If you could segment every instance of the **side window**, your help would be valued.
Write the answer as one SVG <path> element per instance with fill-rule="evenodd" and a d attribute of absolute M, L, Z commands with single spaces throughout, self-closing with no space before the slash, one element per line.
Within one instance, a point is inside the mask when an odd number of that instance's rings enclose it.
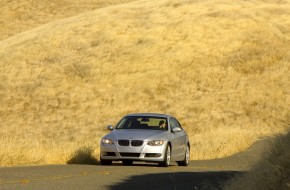
<path fill-rule="evenodd" d="M 175 128 L 179 128 L 183 130 L 179 122 L 174 118 L 170 118 L 169 123 L 170 121 L 171 130 Z"/>
<path fill-rule="evenodd" d="M 182 129 L 181 124 L 176 120 L 178 119 L 173 118 L 176 124 L 176 126 Z"/>
<path fill-rule="evenodd" d="M 172 130 L 177 127 L 178 127 L 178 126 L 174 118 L 170 118 L 169 121 L 169 122 L 171 129 Z"/>

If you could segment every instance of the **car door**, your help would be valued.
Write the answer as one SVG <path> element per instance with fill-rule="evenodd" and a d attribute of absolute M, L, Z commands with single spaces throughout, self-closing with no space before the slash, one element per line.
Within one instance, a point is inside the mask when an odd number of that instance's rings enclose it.
<path fill-rule="evenodd" d="M 171 133 L 172 152 L 171 157 L 172 155 L 172 160 L 179 160 L 183 158 L 184 156 L 186 140 L 186 135 L 183 129 L 182 129 L 180 124 L 175 118 L 171 117 L 170 119 L 169 117 L 169 122 Z M 176 132 L 172 131 L 177 128 L 178 128 L 181 130 Z"/>

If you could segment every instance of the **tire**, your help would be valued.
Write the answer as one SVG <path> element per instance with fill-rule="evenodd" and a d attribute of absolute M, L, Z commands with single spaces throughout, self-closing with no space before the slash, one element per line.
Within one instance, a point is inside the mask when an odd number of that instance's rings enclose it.
<path fill-rule="evenodd" d="M 187 144 L 187 148 L 186 148 L 184 160 L 180 161 L 177 162 L 179 166 L 188 166 L 189 162 L 190 153 L 190 149 L 188 145 Z"/>
<path fill-rule="evenodd" d="M 102 165 L 111 165 L 112 163 L 112 161 L 110 160 L 106 160 L 100 159 L 101 166 Z"/>
<path fill-rule="evenodd" d="M 163 167 L 168 167 L 170 165 L 171 157 L 171 149 L 170 145 L 167 145 L 165 152 L 164 160 L 160 163 L 158 164 Z"/>
<path fill-rule="evenodd" d="M 133 164 L 133 161 L 131 160 L 124 160 L 122 161 L 123 165 L 129 166 Z"/>

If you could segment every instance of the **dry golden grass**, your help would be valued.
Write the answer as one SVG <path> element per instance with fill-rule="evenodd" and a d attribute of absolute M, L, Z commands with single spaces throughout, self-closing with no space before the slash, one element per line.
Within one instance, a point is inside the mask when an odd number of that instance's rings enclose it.
<path fill-rule="evenodd" d="M 114 124 L 124 115 L 133 112 L 160 112 L 172 114 L 179 119 L 190 136 L 192 150 L 190 159 L 210 159 L 231 155 L 247 148 L 259 138 L 285 132 L 289 124 L 290 17 L 290 1 L 282 1 L 202 0 L 198 1 L 182 0 L 149 0 L 134 2 L 98 9 L 73 17 L 49 23 L 33 30 L 16 35 L 0 42 L 0 157 L 1 165 L 45 164 L 56 163 L 65 163 L 72 158 L 76 151 L 84 147 L 90 147 L 96 151 L 92 154 L 98 159 L 98 144 L 101 136 L 106 133 L 105 125 Z"/>
<path fill-rule="evenodd" d="M 225 184 L 224 190 L 245 190 L 243 189 L 252 190 L 262 189 L 265 190 L 271 190 L 275 189 L 280 190 L 290 190 L 290 151 L 289 153 L 290 145 L 290 131 L 285 135 L 280 135 L 272 139 L 271 138 L 272 144 L 268 151 L 264 155 L 262 158 L 249 172 L 242 176 L 235 179 L 226 185 Z"/>
<path fill-rule="evenodd" d="M 103 8 L 109 6 L 133 1 L 135 0 L 40 0 L 1 0 L 0 3 L 0 40 L 2 40 L 17 34 L 34 28 L 42 25 L 46 23 L 62 19 L 99 8 Z"/>

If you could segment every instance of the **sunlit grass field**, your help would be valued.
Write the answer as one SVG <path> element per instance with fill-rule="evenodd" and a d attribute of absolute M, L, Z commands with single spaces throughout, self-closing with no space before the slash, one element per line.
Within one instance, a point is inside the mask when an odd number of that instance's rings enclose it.
<path fill-rule="evenodd" d="M 98 159 L 99 143 L 101 136 L 105 134 L 107 125 L 117 123 L 125 114 L 135 112 L 152 112 L 172 114 L 179 120 L 189 135 L 191 144 L 191 159 L 210 159 L 228 156 L 244 150 L 258 139 L 284 132 L 289 128 L 290 44 L 290 1 L 255 0 L 251 1 L 239 0 L 164 0 L 110 1 L 73 1 L 46 1 L 49 6 L 51 2 L 58 3 L 55 10 L 46 11 L 46 4 L 38 5 L 37 1 L 6 1 L 1 1 L 1 19 L 8 18 L 11 22 L 1 21 L 0 64 L 0 165 L 5 166 L 14 165 L 66 163 L 78 152 L 85 149 L 92 150 L 92 154 Z M 12 14 L 37 15 L 33 20 L 13 18 Z M 29 2 L 33 2 L 36 8 L 26 9 Z M 18 9 L 10 8 L 18 5 Z"/>
<path fill-rule="evenodd" d="M 7 38 L 22 32 L 28 31 L 44 24 L 54 21 L 63 19 L 93 10 L 99 8 L 105 8 L 108 6 L 117 5 L 122 3 L 126 3 L 135 0 L 40 0 L 0 0 L 0 8 L 1 12 L 0 17 L 0 40 L 3 40 Z"/>

